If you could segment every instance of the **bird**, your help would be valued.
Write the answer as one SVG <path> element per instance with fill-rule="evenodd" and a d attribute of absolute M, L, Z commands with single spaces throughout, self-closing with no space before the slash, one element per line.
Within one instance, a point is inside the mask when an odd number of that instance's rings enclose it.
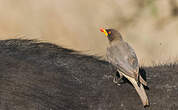
<path fill-rule="evenodd" d="M 108 29 L 100 28 L 100 31 L 103 32 L 108 39 L 109 41 L 109 46 L 107 47 L 106 58 L 107 61 L 117 68 L 118 73 L 120 74 L 120 78 L 117 77 L 115 73 L 114 77 L 113 82 L 117 83 L 124 77 L 128 79 L 132 84 L 135 88 L 138 94 L 139 95 L 144 107 L 145 107 L 149 106 L 149 102 L 148 98 L 144 89 L 144 86 L 147 86 L 147 82 L 143 79 L 139 72 L 139 68 L 138 59 L 134 50 L 126 41 L 125 42 L 120 33 L 120 32 L 115 29 L 111 28 Z"/>

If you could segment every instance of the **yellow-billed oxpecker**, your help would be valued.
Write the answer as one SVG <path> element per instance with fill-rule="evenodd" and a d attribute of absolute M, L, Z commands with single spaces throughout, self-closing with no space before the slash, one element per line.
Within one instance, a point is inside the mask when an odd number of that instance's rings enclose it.
<path fill-rule="evenodd" d="M 100 28 L 100 31 L 103 32 L 104 32 L 105 36 L 108 38 L 109 42 L 109 46 L 107 49 L 106 57 L 108 62 L 109 62 L 115 66 L 120 75 L 120 76 L 119 80 L 115 74 L 115 76 L 113 81 L 118 83 L 123 76 L 127 78 L 132 84 L 135 88 L 140 97 L 142 102 L 144 106 L 149 106 L 149 102 L 145 91 L 143 85 L 147 86 L 147 82 L 143 79 L 139 73 L 139 69 L 138 60 L 136 54 L 134 50 L 128 43 L 124 41 L 121 35 L 117 30 L 113 29 L 108 29 Z"/>

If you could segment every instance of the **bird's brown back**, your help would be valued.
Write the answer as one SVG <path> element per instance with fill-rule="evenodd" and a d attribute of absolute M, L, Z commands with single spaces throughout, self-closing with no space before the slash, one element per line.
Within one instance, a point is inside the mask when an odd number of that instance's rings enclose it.
<path fill-rule="evenodd" d="M 138 61 L 137 57 L 134 51 L 129 44 L 124 41 L 115 41 L 114 43 L 113 41 L 107 49 L 107 54 L 106 56 L 108 61 L 112 64 L 118 68 L 116 69 L 118 69 L 123 72 L 127 75 L 131 77 L 136 78 L 137 75 L 138 77 L 138 69 L 139 71 Z"/>

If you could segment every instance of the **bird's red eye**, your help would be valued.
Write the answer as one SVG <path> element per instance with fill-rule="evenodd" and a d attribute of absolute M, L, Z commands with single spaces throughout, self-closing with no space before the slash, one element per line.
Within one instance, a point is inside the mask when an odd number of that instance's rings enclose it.
<path fill-rule="evenodd" d="M 109 31 L 108 34 L 111 34 L 111 31 Z"/>

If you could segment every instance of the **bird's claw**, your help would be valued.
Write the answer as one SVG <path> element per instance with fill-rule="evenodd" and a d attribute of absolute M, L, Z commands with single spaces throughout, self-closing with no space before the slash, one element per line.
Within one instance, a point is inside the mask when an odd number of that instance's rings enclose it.
<path fill-rule="evenodd" d="M 119 86 L 121 85 L 121 78 L 114 77 L 113 80 L 114 83 Z"/>

